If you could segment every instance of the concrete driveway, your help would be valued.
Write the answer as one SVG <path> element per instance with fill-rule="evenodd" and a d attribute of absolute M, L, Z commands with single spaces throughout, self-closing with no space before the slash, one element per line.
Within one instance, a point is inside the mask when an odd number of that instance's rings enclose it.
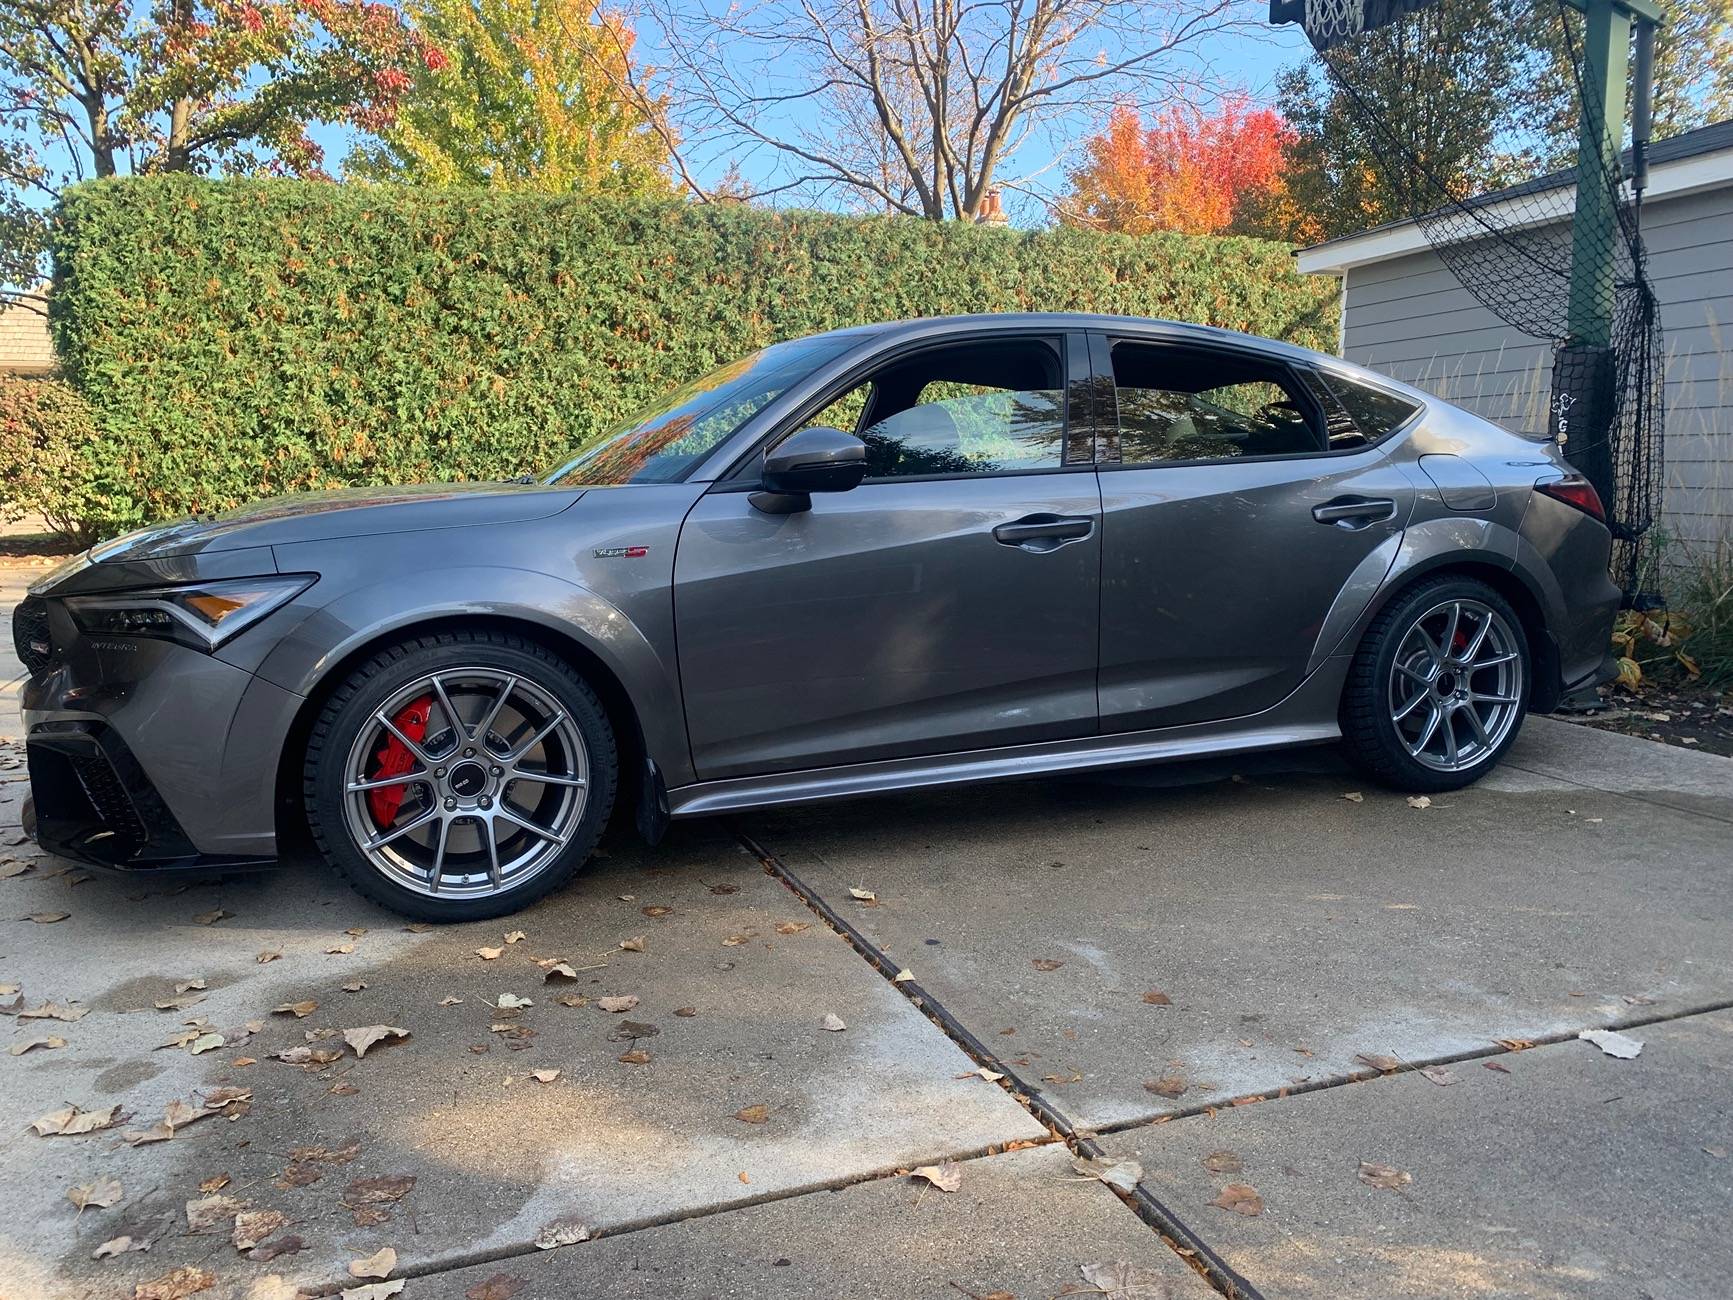
<path fill-rule="evenodd" d="M 201 882 L 90 876 L 13 842 L 24 784 L 15 740 L 0 753 L 0 1003 L 51 1016 L 15 1019 L 0 1073 L 0 1297 L 279 1297 L 362 1286 L 367 1259 L 411 1300 L 607 1296 L 1158 1296 L 1724 1296 L 1733 1261 L 1733 761 L 1534 719 L 1499 775 L 1426 808 L 1361 785 L 1320 752 L 1203 769 L 943 792 L 684 826 L 654 852 L 621 840 L 570 890 L 506 923 L 425 930 L 374 909 L 310 864 Z M 1577 1032 L 1610 1027 L 1643 1044 L 1634 1060 L 1608 1055 Z M 378 1026 L 405 1030 L 357 1053 L 344 1032 Z M 1079 1152 L 1122 1187 L 1075 1172 Z"/>

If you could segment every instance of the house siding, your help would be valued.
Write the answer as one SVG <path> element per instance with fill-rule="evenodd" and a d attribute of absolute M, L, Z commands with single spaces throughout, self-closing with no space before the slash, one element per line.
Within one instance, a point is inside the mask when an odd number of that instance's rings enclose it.
<path fill-rule="evenodd" d="M 1664 327 L 1666 422 L 1663 523 L 1672 537 L 1697 545 L 1733 537 L 1733 186 L 1653 201 L 1644 210 L 1644 234 Z M 1475 300 L 1433 252 L 1425 251 L 1351 268 L 1344 293 L 1342 351 L 1348 359 L 1403 380 L 1512 429 L 1543 428 L 1551 374 L 1552 344 L 1522 335 Z"/>

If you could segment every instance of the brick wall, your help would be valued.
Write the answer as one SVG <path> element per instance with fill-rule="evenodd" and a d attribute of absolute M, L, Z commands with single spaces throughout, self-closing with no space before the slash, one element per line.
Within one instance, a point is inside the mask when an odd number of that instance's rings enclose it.
<path fill-rule="evenodd" d="M 45 305 L 40 299 L 32 298 L 28 305 L 13 305 L 0 307 L 0 374 L 23 375 L 38 375 L 53 372 L 57 367 L 44 310 Z"/>

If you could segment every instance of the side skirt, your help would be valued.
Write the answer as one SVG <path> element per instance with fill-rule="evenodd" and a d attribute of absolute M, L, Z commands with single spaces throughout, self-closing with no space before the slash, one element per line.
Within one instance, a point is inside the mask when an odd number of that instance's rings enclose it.
<path fill-rule="evenodd" d="M 669 815 L 681 818 L 935 786 L 1013 779 L 1053 773 L 1126 767 L 1208 756 L 1330 742 L 1341 737 L 1335 711 L 1347 659 L 1331 659 L 1279 704 L 1258 715 L 1224 721 L 994 749 L 907 758 L 695 783 L 667 791 Z"/>

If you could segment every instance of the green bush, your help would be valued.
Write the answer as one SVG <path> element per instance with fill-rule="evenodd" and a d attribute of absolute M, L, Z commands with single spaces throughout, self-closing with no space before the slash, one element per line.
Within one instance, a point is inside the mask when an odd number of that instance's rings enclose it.
<path fill-rule="evenodd" d="M 79 545 L 87 545 L 113 524 L 112 504 L 95 471 L 97 434 L 91 411 L 78 392 L 62 381 L 49 378 L 19 378 L 0 376 L 0 518 L 11 523 L 32 514 L 41 515 L 55 534 Z"/>
<path fill-rule="evenodd" d="M 328 485 L 506 477 L 550 464 L 665 388 L 775 340 L 870 320 L 971 311 L 1090 310 L 1207 322 L 1319 346 L 1334 342 L 1334 286 L 1294 272 L 1288 246 L 1246 239 L 1103 236 L 1066 229 L 1033 233 L 896 219 L 771 212 L 734 205 L 615 202 L 474 191 L 164 177 L 93 182 L 69 190 L 57 218 L 54 329 L 68 375 L 94 408 L 105 441 L 94 475 L 130 486 L 121 523 L 220 509 L 263 495 Z"/>

